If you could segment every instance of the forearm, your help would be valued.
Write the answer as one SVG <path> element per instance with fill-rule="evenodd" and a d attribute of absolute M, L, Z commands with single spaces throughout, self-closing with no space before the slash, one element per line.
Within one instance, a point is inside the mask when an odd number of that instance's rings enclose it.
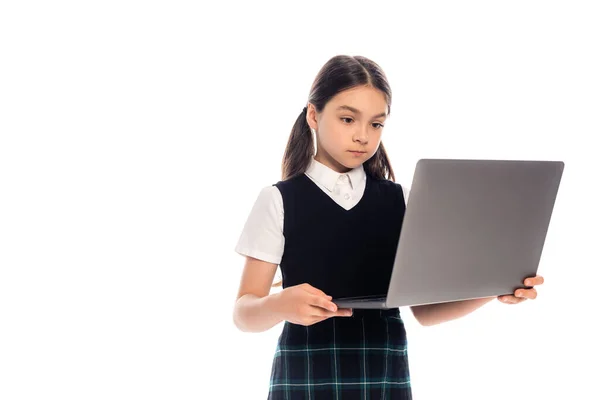
<path fill-rule="evenodd" d="M 486 304 L 495 299 L 495 297 L 491 297 L 487 298 L 484 298 L 452 302 L 425 305 L 412 307 L 415 317 L 422 325 L 429 326 L 438 324 L 457 319 L 469 314 Z"/>
<path fill-rule="evenodd" d="M 234 323 L 239 330 L 246 332 L 262 332 L 268 330 L 279 323 L 283 321 L 277 306 L 277 294 L 268 295 L 264 297 L 259 297 L 252 294 L 246 294 L 238 299 L 234 308 Z"/>

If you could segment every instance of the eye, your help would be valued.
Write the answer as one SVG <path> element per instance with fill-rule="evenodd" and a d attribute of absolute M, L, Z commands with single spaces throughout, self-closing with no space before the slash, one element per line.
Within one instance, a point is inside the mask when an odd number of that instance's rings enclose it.
<path fill-rule="evenodd" d="M 384 125 L 383 125 L 379 123 L 374 123 L 373 125 L 379 125 L 379 129 L 383 129 Z M 378 128 L 376 126 L 374 127 Z"/>
<path fill-rule="evenodd" d="M 342 121 L 347 120 L 348 120 L 352 121 L 352 119 L 348 117 L 342 117 L 341 119 Z"/>

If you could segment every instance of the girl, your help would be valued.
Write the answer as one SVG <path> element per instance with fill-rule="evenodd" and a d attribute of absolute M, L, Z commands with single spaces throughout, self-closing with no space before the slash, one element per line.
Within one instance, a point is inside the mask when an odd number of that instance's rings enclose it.
<path fill-rule="evenodd" d="M 383 127 L 390 114 L 391 90 L 384 72 L 376 63 L 364 57 L 335 56 L 323 66 L 312 85 L 307 105 L 295 122 L 283 158 L 282 181 L 261 191 L 242 232 L 235 251 L 247 257 L 234 310 L 234 321 L 239 330 L 253 332 L 265 331 L 285 320 L 273 361 L 268 399 L 412 399 L 404 325 L 398 309 L 378 310 L 360 310 L 338 309 L 331 298 L 367 294 L 385 294 L 400 232 L 406 202 L 403 187 L 395 182 L 394 174 L 381 139 Z M 416 319 L 422 325 L 431 325 L 465 316 L 494 298 L 410 307 Z M 526 278 L 524 284 L 530 287 L 517 290 L 514 295 L 498 297 L 502 302 L 515 303 L 536 297 L 535 285 L 543 283 L 543 277 Z M 282 274 L 282 291 L 269 295 L 278 264 Z"/>

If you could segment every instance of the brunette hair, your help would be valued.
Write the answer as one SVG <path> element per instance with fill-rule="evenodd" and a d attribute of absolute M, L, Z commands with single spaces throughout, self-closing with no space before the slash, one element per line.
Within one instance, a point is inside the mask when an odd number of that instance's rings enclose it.
<path fill-rule="evenodd" d="M 384 94 L 387 103 L 389 116 L 391 109 L 391 88 L 385 74 L 379 65 L 366 57 L 358 56 L 339 55 L 333 57 L 326 62 L 318 73 L 312 85 L 307 103 L 313 104 L 318 112 L 322 111 L 329 100 L 342 91 L 359 86 L 369 86 L 379 90 Z M 306 120 L 306 114 L 307 108 L 305 107 L 297 118 L 292 128 L 282 160 L 282 179 L 286 180 L 304 173 L 307 169 L 314 154 L 315 146 L 309 125 Z M 388 179 L 395 182 L 395 176 L 384 146 L 381 142 L 378 149 L 372 157 L 363 164 L 366 173 L 376 179 Z M 274 287 L 281 286 L 283 281 L 279 280 L 271 286 Z"/>
<path fill-rule="evenodd" d="M 311 87 L 308 102 L 314 105 L 317 111 L 321 112 L 329 100 L 342 91 L 359 86 L 369 86 L 379 90 L 384 94 L 388 107 L 388 116 L 391 110 L 391 88 L 381 67 L 373 61 L 362 56 L 337 55 L 327 61 L 318 73 Z M 306 120 L 306 106 L 296 120 L 292 128 L 282 160 L 282 179 L 286 180 L 301 174 L 306 171 L 314 154 L 315 146 L 309 125 Z M 395 176 L 383 144 L 381 142 L 378 149 L 374 155 L 364 163 L 365 172 L 377 179 L 387 179 L 395 181 Z"/>

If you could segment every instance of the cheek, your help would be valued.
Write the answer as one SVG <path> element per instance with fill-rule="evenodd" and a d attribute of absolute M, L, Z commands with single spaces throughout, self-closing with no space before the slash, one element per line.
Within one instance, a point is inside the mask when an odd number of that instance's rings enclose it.
<path fill-rule="evenodd" d="M 347 145 L 347 140 L 343 131 L 344 130 L 334 127 L 327 129 L 323 129 L 319 137 L 319 140 L 324 147 L 330 152 L 334 152 Z"/>
<path fill-rule="evenodd" d="M 377 132 L 372 134 L 370 138 L 369 139 L 369 145 L 372 149 L 373 152 L 375 152 L 379 146 L 381 141 L 381 131 L 379 131 Z"/>

